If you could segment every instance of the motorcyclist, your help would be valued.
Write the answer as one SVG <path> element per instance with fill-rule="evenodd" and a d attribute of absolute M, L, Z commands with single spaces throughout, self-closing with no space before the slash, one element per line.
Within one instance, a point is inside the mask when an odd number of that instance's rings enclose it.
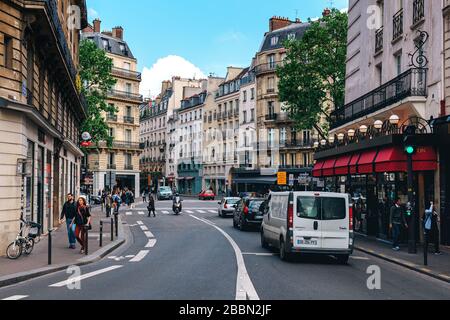
<path fill-rule="evenodd" d="M 175 213 L 175 207 L 178 203 L 180 205 L 180 209 L 179 211 L 181 214 L 182 208 L 182 201 L 181 196 L 177 193 L 175 193 L 175 196 L 173 198 L 173 210 Z"/>

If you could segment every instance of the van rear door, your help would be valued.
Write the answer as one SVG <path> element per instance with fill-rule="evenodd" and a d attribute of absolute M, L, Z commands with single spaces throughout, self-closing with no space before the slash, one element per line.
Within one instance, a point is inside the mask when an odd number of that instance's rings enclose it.
<path fill-rule="evenodd" d="M 331 197 L 322 197 L 322 217 L 321 221 L 322 241 L 322 249 L 348 249 L 350 240 L 349 207 L 348 198 L 345 194 L 341 196 Z"/>
<path fill-rule="evenodd" d="M 317 197 L 299 194 L 295 194 L 294 199 L 294 210 L 293 247 L 301 252 L 302 249 L 309 249 L 320 250 L 322 246 L 321 209 L 321 199 Z"/>

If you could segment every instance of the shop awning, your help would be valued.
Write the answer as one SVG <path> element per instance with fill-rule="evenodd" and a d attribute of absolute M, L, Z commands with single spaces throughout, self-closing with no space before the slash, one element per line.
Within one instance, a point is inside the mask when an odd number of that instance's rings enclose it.
<path fill-rule="evenodd" d="M 392 172 L 403 172 L 407 171 L 407 162 L 406 164 L 407 159 L 406 154 L 398 147 L 388 147 L 390 148 L 381 149 L 379 152 L 377 157 L 375 161 L 375 172 L 379 173 Z"/>
<path fill-rule="evenodd" d="M 318 177 L 322 177 L 322 169 L 324 165 L 325 161 L 321 160 L 323 161 L 317 161 L 313 169 L 313 177 L 320 178 Z"/>
<path fill-rule="evenodd" d="M 239 178 L 235 178 L 231 181 L 234 183 L 245 184 L 262 184 L 275 185 L 277 182 L 277 177 L 265 176 L 258 176 L 258 177 Z"/>
<path fill-rule="evenodd" d="M 179 177 L 176 179 L 180 181 L 185 180 L 185 177 Z"/>
<path fill-rule="evenodd" d="M 374 164 L 378 151 L 376 150 L 372 150 L 362 153 L 358 162 L 357 168 L 358 168 L 357 172 L 360 174 L 369 174 L 374 172 Z"/>
<path fill-rule="evenodd" d="M 349 166 L 349 173 L 352 174 L 356 174 L 357 172 L 357 164 L 360 158 L 360 154 L 353 154 L 350 161 Z"/>
<path fill-rule="evenodd" d="M 418 148 L 416 153 L 413 157 L 413 170 L 416 171 L 436 171 L 438 168 L 438 162 L 437 164 L 438 159 L 437 154 L 434 148 L 429 146 L 425 147 L 420 147 Z"/>
<path fill-rule="evenodd" d="M 351 160 L 352 156 L 351 155 L 348 155 L 338 158 L 335 164 L 335 175 L 340 176 L 349 174 L 349 164 Z"/>
<path fill-rule="evenodd" d="M 333 159 L 329 159 L 325 160 L 322 170 L 322 176 L 326 177 L 330 177 L 335 175 L 334 173 L 334 169 L 336 161 L 336 158 L 331 158 Z"/>

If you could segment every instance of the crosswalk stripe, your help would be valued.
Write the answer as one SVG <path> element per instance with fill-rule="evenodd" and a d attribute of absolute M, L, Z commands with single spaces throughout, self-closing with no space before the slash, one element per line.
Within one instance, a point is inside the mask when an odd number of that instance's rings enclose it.
<path fill-rule="evenodd" d="M 9 297 L 1 300 L 6 301 L 15 301 L 24 299 L 30 296 L 22 295 L 16 295 L 14 296 Z"/>
<path fill-rule="evenodd" d="M 169 213 L 169 211 L 162 211 L 163 214 L 168 215 Z"/>
<path fill-rule="evenodd" d="M 201 210 L 198 210 L 196 211 L 203 214 L 206 213 L 205 211 Z"/>
<path fill-rule="evenodd" d="M 130 212 L 126 212 L 127 217 L 128 216 L 130 216 L 134 213 Z"/>
<path fill-rule="evenodd" d="M 139 262 L 144 259 L 149 252 L 148 250 L 143 250 L 139 252 L 134 258 L 129 261 L 131 262 Z"/>
<path fill-rule="evenodd" d="M 146 214 L 142 211 L 138 212 L 139 215 L 144 215 Z"/>
<path fill-rule="evenodd" d="M 146 231 L 148 231 L 148 228 L 145 226 L 141 226 L 141 228 L 140 226 L 141 230 Z"/>
<path fill-rule="evenodd" d="M 154 238 L 154 235 L 149 231 L 145 231 L 145 234 L 147 238 Z"/>
<path fill-rule="evenodd" d="M 210 213 L 215 213 L 217 212 L 213 210 L 209 210 Z"/>
<path fill-rule="evenodd" d="M 187 210 L 186 211 L 187 213 L 191 214 L 195 213 L 193 211 Z"/>
<path fill-rule="evenodd" d="M 141 226 L 145 224 L 141 221 L 137 221 L 137 224 Z"/>
<path fill-rule="evenodd" d="M 157 241 L 156 239 L 149 239 L 149 241 L 145 248 L 152 248 L 156 245 Z"/>

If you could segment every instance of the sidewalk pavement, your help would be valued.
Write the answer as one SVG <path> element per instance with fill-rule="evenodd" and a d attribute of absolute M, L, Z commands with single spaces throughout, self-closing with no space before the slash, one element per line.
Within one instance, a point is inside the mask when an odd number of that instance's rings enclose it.
<path fill-rule="evenodd" d="M 125 243 L 123 226 L 119 215 L 119 239 L 114 235 L 114 241 L 111 242 L 110 232 L 111 228 L 110 219 L 107 219 L 105 214 L 101 213 L 101 207 L 94 207 L 91 212 L 92 216 L 92 230 L 89 231 L 88 256 L 80 254 L 81 245 L 77 244 L 77 250 L 68 249 L 69 245 L 66 226 L 65 222 L 52 233 L 52 265 L 48 266 L 48 236 L 46 235 L 41 237 L 41 241 L 36 244 L 31 256 L 22 255 L 18 260 L 10 260 L 6 257 L 0 257 L 0 288 L 55 272 L 64 270 L 68 267 L 73 265 L 80 266 L 92 263 L 101 259 Z M 103 248 L 99 246 L 100 224 L 101 219 L 104 221 L 103 232 Z"/>
<path fill-rule="evenodd" d="M 428 266 L 424 266 L 424 261 L 423 246 L 418 244 L 418 253 L 414 255 L 408 253 L 407 244 L 406 246 L 402 246 L 400 251 L 393 251 L 391 243 L 370 237 L 365 236 L 360 234 L 356 234 L 355 249 L 390 262 L 412 270 L 432 277 L 450 283 L 450 247 L 441 247 L 442 256 L 438 256 L 434 255 L 434 246 L 429 246 L 428 262 Z"/>

